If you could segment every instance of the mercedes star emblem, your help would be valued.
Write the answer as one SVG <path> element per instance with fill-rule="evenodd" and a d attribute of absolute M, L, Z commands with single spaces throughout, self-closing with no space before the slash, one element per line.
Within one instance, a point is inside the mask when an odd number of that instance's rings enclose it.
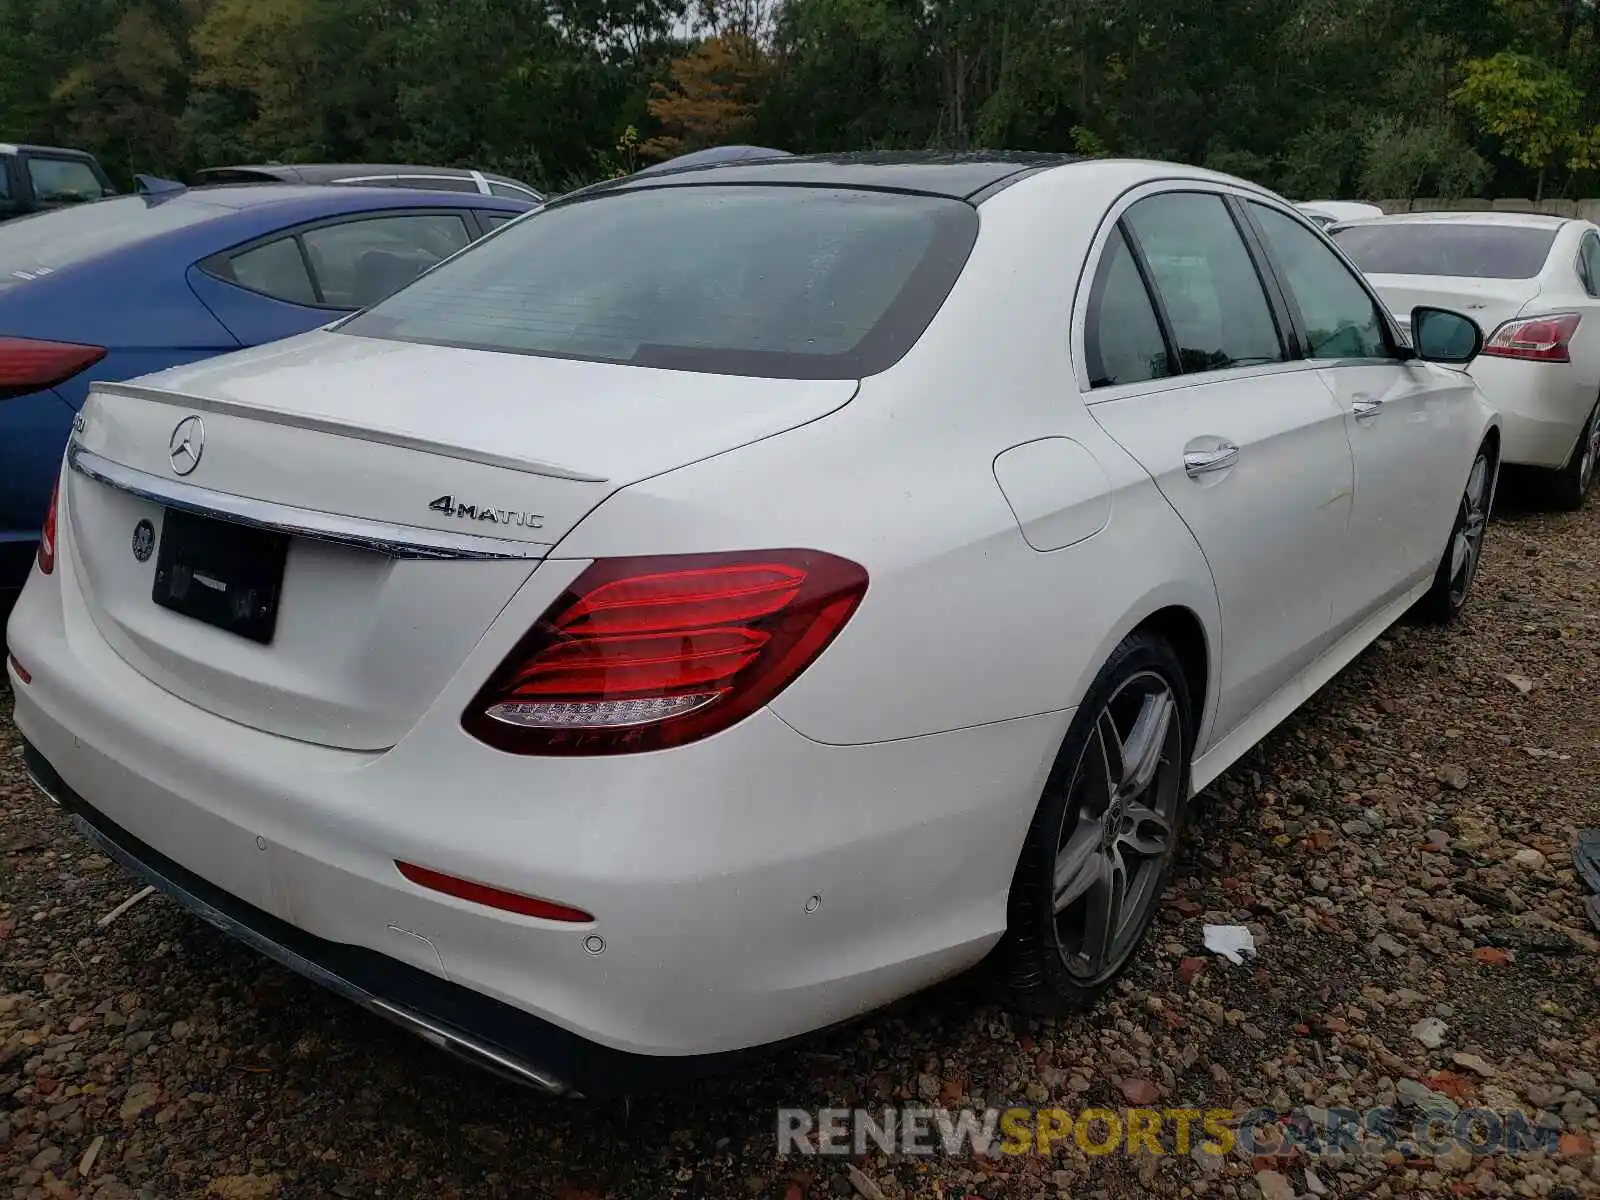
<path fill-rule="evenodd" d="M 200 416 L 192 415 L 180 421 L 174 429 L 169 442 L 169 458 L 173 471 L 180 476 L 188 475 L 197 467 L 203 453 L 205 436 L 203 424 Z"/>

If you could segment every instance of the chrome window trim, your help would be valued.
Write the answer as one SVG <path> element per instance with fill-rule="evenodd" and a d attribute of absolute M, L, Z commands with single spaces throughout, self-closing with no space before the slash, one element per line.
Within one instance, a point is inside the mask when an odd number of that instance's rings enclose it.
<path fill-rule="evenodd" d="M 1395 360 L 1320 360 L 1299 359 L 1273 363 L 1202 371 L 1119 384 L 1109 384 L 1081 392 L 1082 400 L 1087 407 L 1163 392 L 1220 384 L 1265 376 L 1294 374 L 1348 364 L 1352 361 L 1371 362 L 1378 361 L 1392 365 Z"/>
<path fill-rule="evenodd" d="M 74 441 L 68 448 L 67 459 L 70 470 L 115 489 L 174 509 L 305 538 L 373 552 L 397 559 L 462 560 L 538 560 L 546 557 L 551 545 L 443 531 L 317 511 L 284 504 L 213 491 L 183 481 L 164 478 L 110 461 Z"/>
<path fill-rule="evenodd" d="M 395 180 L 431 180 L 461 182 L 465 177 L 456 175 L 446 175 L 423 172 L 413 172 L 405 174 L 388 174 L 340 177 L 331 182 L 338 184 L 373 183 Z M 396 186 L 403 187 L 404 183 L 397 183 Z"/>

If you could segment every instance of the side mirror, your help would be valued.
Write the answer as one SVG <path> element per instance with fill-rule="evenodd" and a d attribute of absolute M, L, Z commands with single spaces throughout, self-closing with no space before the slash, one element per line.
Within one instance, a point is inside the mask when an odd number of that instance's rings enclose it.
<path fill-rule="evenodd" d="M 1467 365 L 1480 353 L 1484 344 L 1484 335 L 1477 323 L 1467 316 L 1450 310 L 1419 305 L 1411 311 L 1411 336 L 1417 359 L 1451 365 Z"/>

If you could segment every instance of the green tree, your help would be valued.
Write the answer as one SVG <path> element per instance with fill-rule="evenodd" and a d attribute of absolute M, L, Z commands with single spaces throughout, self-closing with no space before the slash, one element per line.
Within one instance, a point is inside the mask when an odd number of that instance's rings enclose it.
<path fill-rule="evenodd" d="M 184 21 L 177 6 L 152 3 L 123 9 L 112 27 L 84 49 L 87 55 L 58 81 L 49 95 L 61 107 L 68 140 L 103 147 L 108 167 L 131 183 L 132 172 L 166 173 L 179 169 L 183 155 L 176 120 L 187 86 Z"/>
<path fill-rule="evenodd" d="M 1492 135 L 1509 155 L 1522 164 L 1537 171 L 1536 199 L 1542 199 L 1547 170 L 1554 165 L 1584 165 L 1582 148 L 1575 138 L 1583 96 L 1564 70 L 1551 63 L 1528 54 L 1503 51 L 1488 58 L 1465 62 L 1462 81 L 1455 94 L 1458 101 L 1486 133 Z"/>

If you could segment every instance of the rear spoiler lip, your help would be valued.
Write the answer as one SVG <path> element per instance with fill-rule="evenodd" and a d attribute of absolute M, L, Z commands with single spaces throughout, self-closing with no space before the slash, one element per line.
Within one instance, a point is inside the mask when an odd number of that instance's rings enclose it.
<path fill-rule="evenodd" d="M 437 441 L 398 431 L 336 421 L 325 418 L 210 397 L 200 396 L 127 382 L 97 382 L 91 385 L 91 393 L 118 395 L 199 411 L 246 418 L 264 423 L 325 433 L 340 437 L 403 448 L 468 462 L 514 470 L 524 473 L 582 483 L 599 484 L 610 482 L 607 478 L 560 465 Z"/>

